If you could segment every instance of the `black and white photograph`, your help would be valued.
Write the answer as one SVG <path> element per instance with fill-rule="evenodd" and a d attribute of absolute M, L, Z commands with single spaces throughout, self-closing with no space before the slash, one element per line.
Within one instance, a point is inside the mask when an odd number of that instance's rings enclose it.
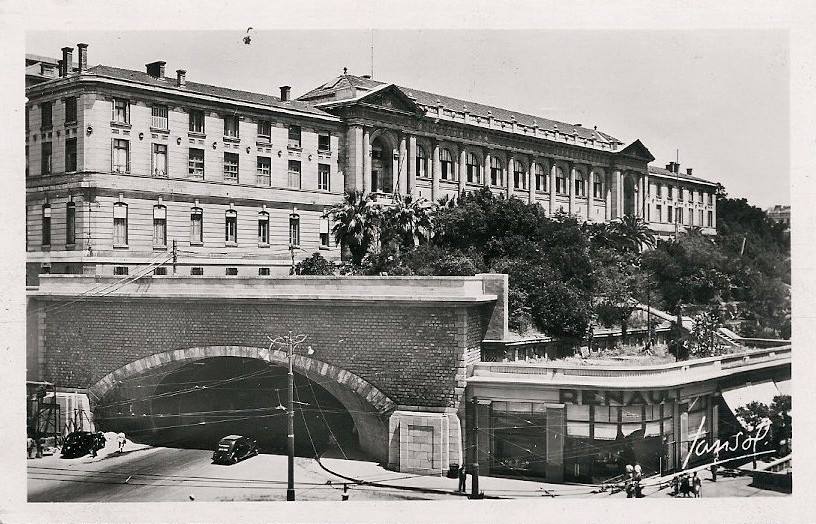
<path fill-rule="evenodd" d="M 814 193 L 801 173 L 813 166 L 813 123 L 797 134 L 806 112 L 796 110 L 806 69 L 798 39 L 815 13 L 805 4 L 775 2 L 769 19 L 756 2 L 740 14 L 689 7 L 674 25 L 667 15 L 684 11 L 672 3 L 663 17 L 642 1 L 603 6 L 559 6 L 552 21 L 534 3 L 318 3 L 300 6 L 280 3 L 170 4 L 43 2 L 32 6 L 0 4 L 0 17 L 20 21 L 4 46 L 4 103 L 11 125 L 2 146 L 20 160 L 4 168 L 7 301 L 9 413 L 1 429 L 16 485 L 0 506 L 0 520 L 12 522 L 224 522 L 246 518 L 274 521 L 422 522 L 575 519 L 586 522 L 703 520 L 785 522 L 799 519 L 810 435 L 805 426 L 807 382 L 791 366 L 810 374 L 809 295 L 808 216 L 798 214 Z M 512 25 L 515 7 L 538 22 Z M 410 22 L 389 18 L 403 9 L 413 13 Z"/>

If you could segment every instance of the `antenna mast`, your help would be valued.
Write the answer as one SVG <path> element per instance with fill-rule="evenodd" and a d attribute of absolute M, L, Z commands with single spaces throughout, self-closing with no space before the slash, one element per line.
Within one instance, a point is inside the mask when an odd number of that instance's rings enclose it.
<path fill-rule="evenodd" d="M 373 80 L 374 72 L 374 31 L 372 27 L 371 32 L 371 39 L 370 50 L 371 66 L 370 71 L 371 77 Z"/>
<path fill-rule="evenodd" d="M 680 199 L 680 193 L 682 190 L 679 184 L 679 147 L 676 150 L 676 161 L 674 166 L 675 180 L 677 188 L 678 202 Z M 675 215 L 674 219 L 675 229 L 675 242 L 679 236 L 679 229 L 678 218 L 681 214 L 677 211 L 678 207 L 675 205 Z"/>

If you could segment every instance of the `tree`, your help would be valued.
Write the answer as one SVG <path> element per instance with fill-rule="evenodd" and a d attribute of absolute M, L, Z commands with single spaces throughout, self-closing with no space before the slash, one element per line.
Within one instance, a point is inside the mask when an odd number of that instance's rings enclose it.
<path fill-rule="evenodd" d="M 317 252 L 315 252 L 309 257 L 299 262 L 295 266 L 295 275 L 323 275 L 328 276 L 334 274 L 335 268 L 333 264 Z"/>
<path fill-rule="evenodd" d="M 617 245 L 619 249 L 640 253 L 644 246 L 652 248 L 655 244 L 655 238 L 644 221 L 642 219 L 628 215 L 626 215 L 611 222 L 610 229 L 611 236 L 613 243 Z"/>
<path fill-rule="evenodd" d="M 381 221 L 381 239 L 383 243 L 397 242 L 398 248 L 409 250 L 414 248 L 424 241 L 429 239 L 433 230 L 433 217 L 435 210 L 435 204 L 423 198 L 415 198 L 411 195 L 402 195 L 396 194 L 394 198 L 394 202 L 384 208 Z"/>
<path fill-rule="evenodd" d="M 717 335 L 717 331 L 721 326 L 721 321 L 719 312 L 716 306 L 695 316 L 691 337 L 692 341 L 691 352 L 694 356 L 700 358 L 717 355 L 721 347 L 719 339 Z"/>
<path fill-rule="evenodd" d="M 372 207 L 377 205 L 369 197 L 365 196 L 363 192 L 354 190 L 345 194 L 343 202 L 336 205 L 328 211 L 328 215 L 334 223 L 332 230 L 335 240 L 341 247 L 342 251 L 350 256 L 352 264 L 360 265 L 373 240 L 373 236 L 376 225 L 375 221 L 372 217 Z"/>

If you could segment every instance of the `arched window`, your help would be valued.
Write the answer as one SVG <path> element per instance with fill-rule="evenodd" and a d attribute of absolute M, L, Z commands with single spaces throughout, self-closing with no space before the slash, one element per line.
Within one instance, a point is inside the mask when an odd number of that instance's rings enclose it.
<path fill-rule="evenodd" d="M 441 180 L 448 180 L 455 181 L 456 179 L 455 174 L 453 168 L 453 159 L 451 154 L 449 150 L 443 148 L 440 152 Z"/>
<path fill-rule="evenodd" d="M 120 202 L 116 202 L 113 207 L 113 245 L 116 246 L 126 247 L 128 242 L 128 211 L 127 204 Z"/>
<path fill-rule="evenodd" d="M 596 172 L 593 178 L 593 198 L 603 198 L 604 194 L 604 188 L 603 184 L 604 180 L 604 174 Z"/>
<path fill-rule="evenodd" d="M 503 166 L 502 162 L 499 158 L 495 157 L 491 157 L 490 166 L 491 164 L 490 181 L 491 186 L 503 186 Z"/>
<path fill-rule="evenodd" d="M 515 189 L 527 189 L 527 175 L 524 164 L 514 158 L 513 163 L 513 181 Z"/>
<path fill-rule="evenodd" d="M 547 191 L 547 185 L 548 177 L 546 176 L 546 172 L 542 164 L 538 163 L 534 163 L 534 174 L 536 187 L 536 191 Z"/>
<path fill-rule="evenodd" d="M 162 205 L 155 205 L 153 209 L 153 243 L 154 247 L 166 247 L 167 243 L 167 215 L 166 206 Z"/>
<path fill-rule="evenodd" d="M 567 180 L 564 172 L 561 168 L 556 166 L 556 193 L 560 195 L 567 194 Z"/>
<path fill-rule="evenodd" d="M 582 197 L 586 196 L 586 183 L 583 172 L 575 169 L 574 190 L 575 196 Z"/>
<path fill-rule="evenodd" d="M 423 147 L 417 144 L 416 157 L 416 177 L 421 178 L 427 177 L 427 156 L 425 151 Z"/>
<path fill-rule="evenodd" d="M 269 245 L 269 213 L 265 211 L 258 212 L 258 243 L 265 246 Z"/>
<path fill-rule="evenodd" d="M 225 242 L 229 244 L 237 244 L 237 211 L 229 209 L 225 213 Z"/>
<path fill-rule="evenodd" d="M 466 179 L 468 183 L 482 184 L 480 169 L 481 165 L 478 159 L 474 154 L 470 152 L 466 154 Z"/>

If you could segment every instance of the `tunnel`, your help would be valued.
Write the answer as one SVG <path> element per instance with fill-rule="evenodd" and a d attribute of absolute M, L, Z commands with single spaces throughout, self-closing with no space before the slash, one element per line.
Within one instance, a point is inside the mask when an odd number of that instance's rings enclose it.
<path fill-rule="evenodd" d="M 205 358 L 181 360 L 122 376 L 95 402 L 94 415 L 98 430 L 124 432 L 132 441 L 158 446 L 205 449 L 215 449 L 220 438 L 234 433 L 256 439 L 261 453 L 287 453 L 288 419 L 286 409 L 288 388 L 286 367 L 263 359 L 234 356 L 217 356 Z M 382 461 L 386 445 L 387 421 L 355 391 L 334 379 L 301 369 L 294 372 L 294 409 L 295 451 L 297 456 L 311 457 L 329 452 L 334 456 L 364 457 Z"/>

